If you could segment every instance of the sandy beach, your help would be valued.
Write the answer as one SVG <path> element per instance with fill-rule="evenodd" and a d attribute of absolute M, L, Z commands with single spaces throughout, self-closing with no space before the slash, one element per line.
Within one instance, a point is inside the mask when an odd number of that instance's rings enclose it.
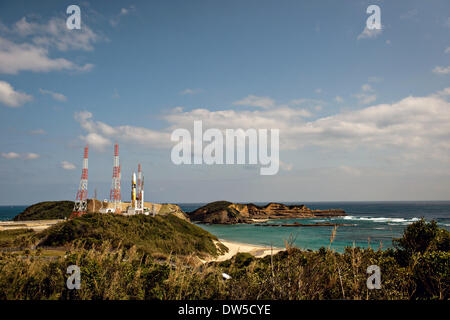
<path fill-rule="evenodd" d="M 19 221 L 1 221 L 0 224 L 0 231 L 8 230 L 21 229 L 32 229 L 35 231 L 42 231 L 60 222 L 65 221 L 61 219 L 54 219 L 52 220 L 41 220 Z"/>
<path fill-rule="evenodd" d="M 226 254 L 217 257 L 208 261 L 223 261 L 227 260 L 231 258 L 239 252 L 244 253 L 249 253 L 258 258 L 260 258 L 271 254 L 275 254 L 285 249 L 274 247 L 270 247 L 258 245 L 242 243 L 219 239 L 221 243 L 225 245 L 229 250 Z"/>

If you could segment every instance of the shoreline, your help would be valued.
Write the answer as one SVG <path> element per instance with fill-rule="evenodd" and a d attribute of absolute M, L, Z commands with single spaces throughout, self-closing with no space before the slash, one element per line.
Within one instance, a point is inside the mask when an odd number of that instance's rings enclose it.
<path fill-rule="evenodd" d="M 219 242 L 226 246 L 229 250 L 228 252 L 215 258 L 208 259 L 206 262 L 217 261 L 223 261 L 227 260 L 231 258 L 238 253 L 249 253 L 257 258 L 261 258 L 271 254 L 275 254 L 281 251 L 286 250 L 284 248 L 274 247 L 244 243 L 222 239 L 219 239 Z"/>

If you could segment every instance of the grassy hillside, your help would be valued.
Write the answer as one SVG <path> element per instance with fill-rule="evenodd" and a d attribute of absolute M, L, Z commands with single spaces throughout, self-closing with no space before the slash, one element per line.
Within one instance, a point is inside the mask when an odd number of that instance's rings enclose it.
<path fill-rule="evenodd" d="M 214 235 L 191 223 L 172 215 L 151 217 L 142 215 L 130 216 L 125 216 L 109 214 L 87 214 L 81 217 L 58 224 L 36 235 L 40 239 L 39 246 L 66 246 L 76 243 L 82 243 L 89 247 L 100 245 L 105 241 L 110 241 L 113 247 L 121 246 L 128 248 L 135 246 L 140 250 L 155 256 L 166 256 L 170 254 L 185 255 L 193 254 L 202 256 L 219 254 L 213 241 L 218 240 Z"/>
<path fill-rule="evenodd" d="M 74 201 L 47 201 L 45 202 L 41 202 L 30 206 L 14 218 L 15 221 L 36 220 L 59 219 L 69 218 L 74 206 Z M 179 206 L 174 204 L 157 204 L 146 202 L 145 205 L 147 207 L 154 206 L 158 215 L 174 215 L 185 220 L 190 220 Z M 101 201 L 93 199 L 88 199 L 87 206 L 87 213 L 98 212 L 103 207 L 104 203 Z M 126 210 L 130 203 L 122 202 L 122 210 L 126 211 Z"/>
<path fill-rule="evenodd" d="M 74 205 L 74 201 L 45 201 L 47 202 L 42 202 L 32 205 L 19 214 L 14 218 L 14 221 L 35 220 L 58 219 L 63 219 L 69 217 L 73 209 Z"/>
<path fill-rule="evenodd" d="M 14 230 L 8 230 L 0 231 L 0 249 L 2 248 L 17 247 L 21 247 L 25 246 L 30 243 L 31 236 L 34 234 L 34 231 L 30 229 L 16 229 Z"/>

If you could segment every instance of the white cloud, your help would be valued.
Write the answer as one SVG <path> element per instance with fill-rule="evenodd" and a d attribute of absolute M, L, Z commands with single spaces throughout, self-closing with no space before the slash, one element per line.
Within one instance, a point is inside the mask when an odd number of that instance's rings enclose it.
<path fill-rule="evenodd" d="M 317 94 L 321 94 L 322 93 L 322 89 L 320 88 L 319 88 L 315 90 L 316 95 Z"/>
<path fill-rule="evenodd" d="M 24 158 L 24 159 L 30 160 L 35 159 L 36 159 L 40 157 L 41 156 L 35 153 L 28 153 L 23 156 Z"/>
<path fill-rule="evenodd" d="M 326 101 L 317 99 L 312 99 L 302 98 L 300 99 L 295 99 L 290 101 L 289 104 L 291 105 L 295 105 L 312 106 L 321 105 L 325 105 L 327 104 Z"/>
<path fill-rule="evenodd" d="M 306 117 L 310 117 L 311 113 L 307 110 L 303 109 L 295 109 L 287 107 L 273 108 L 275 109 L 250 111 L 244 110 L 230 110 L 212 111 L 205 109 L 196 109 L 185 112 L 175 112 L 164 117 L 171 124 L 171 128 L 190 128 L 195 120 L 202 120 L 205 127 L 222 129 L 257 128 L 274 129 L 291 122 L 294 123 Z"/>
<path fill-rule="evenodd" d="M 96 133 L 90 133 L 85 136 L 81 136 L 80 138 L 88 144 L 96 149 L 103 151 L 104 151 L 107 146 L 111 145 L 111 141 L 104 137 Z"/>
<path fill-rule="evenodd" d="M 444 52 L 446 53 L 450 53 L 450 47 L 447 47 Z"/>
<path fill-rule="evenodd" d="M 110 24 L 113 26 L 117 26 L 119 23 L 121 18 L 130 14 L 130 13 L 135 11 L 135 6 L 133 5 L 129 6 L 131 7 L 125 8 L 121 8 L 119 14 L 110 19 Z"/>
<path fill-rule="evenodd" d="M 367 84 L 363 84 L 365 85 L 362 85 L 361 89 L 363 90 L 361 91 L 368 92 L 372 92 L 374 91 L 372 87 L 370 86 L 372 85 Z"/>
<path fill-rule="evenodd" d="M 82 71 L 83 72 L 91 70 L 93 66 L 92 64 L 79 65 L 63 58 L 51 58 L 49 55 L 49 50 L 54 48 L 60 51 L 79 50 L 89 51 L 93 49 L 93 44 L 103 39 L 97 34 L 84 22 L 81 30 L 74 31 L 67 29 L 65 19 L 53 17 L 45 23 L 29 22 L 25 16 L 10 28 L 3 26 L 0 30 L 0 73 L 12 74 L 16 74 L 22 71 L 45 72 L 64 70 Z M 7 39 L 10 35 L 16 42 Z"/>
<path fill-rule="evenodd" d="M 361 87 L 361 92 L 353 95 L 358 101 L 358 102 L 360 105 L 369 104 L 375 101 L 376 99 L 376 95 L 372 92 L 374 92 L 374 89 L 368 84 L 363 84 Z"/>
<path fill-rule="evenodd" d="M 154 147 L 169 148 L 174 145 L 170 140 L 170 132 L 176 128 L 185 128 L 190 130 L 195 120 L 203 120 L 203 131 L 208 128 L 229 129 L 280 129 L 280 149 L 285 150 L 300 149 L 309 146 L 322 148 L 328 152 L 334 150 L 354 150 L 358 148 L 380 153 L 380 157 L 400 158 L 404 155 L 415 154 L 418 159 L 431 159 L 450 162 L 450 139 L 450 104 L 446 99 L 450 94 L 450 87 L 428 96 L 422 97 L 410 96 L 390 104 L 380 104 L 327 116 L 310 121 L 304 120 L 309 114 L 305 109 L 295 109 L 287 106 L 258 110 L 219 110 L 195 109 L 187 111 L 177 108 L 163 118 L 169 123 L 166 129 L 159 131 L 126 125 L 113 127 L 105 123 L 93 120 L 90 112 L 77 113 L 76 119 L 88 134 L 95 133 L 105 139 L 117 139 L 129 142 Z M 351 170 L 346 167 L 341 170 Z"/>
<path fill-rule="evenodd" d="M 450 96 L 450 87 L 446 88 L 442 89 L 444 90 L 439 91 L 434 95 L 438 97 L 443 97 Z"/>
<path fill-rule="evenodd" d="M 22 92 L 14 90 L 14 89 L 9 83 L 4 81 L 0 81 L 0 102 L 9 107 L 19 107 L 28 102 L 32 101 L 32 96 Z"/>
<path fill-rule="evenodd" d="M 61 167 L 66 170 L 72 170 L 76 169 L 76 167 L 73 163 L 66 161 L 62 161 L 61 163 Z"/>
<path fill-rule="evenodd" d="M 14 152 L 10 152 L 8 153 L 3 153 L 1 154 L 3 158 L 8 159 L 15 159 L 20 158 L 20 154 Z"/>
<path fill-rule="evenodd" d="M 450 73 L 450 66 L 445 67 L 437 66 L 432 70 L 433 72 L 434 73 L 442 75 L 445 75 Z"/>
<path fill-rule="evenodd" d="M 382 29 L 369 29 L 366 27 L 365 27 L 362 33 L 358 35 L 357 40 L 364 39 L 375 38 L 379 36 L 382 32 Z"/>
<path fill-rule="evenodd" d="M 359 110 L 319 119 L 313 122 L 303 124 L 291 130 L 291 134 L 297 137 L 297 141 L 308 141 L 304 144 L 311 144 L 329 147 L 354 147 L 358 145 L 368 147 L 399 146 L 413 148 L 426 148 L 432 146 L 449 149 L 450 145 L 446 145 L 447 138 L 450 133 L 450 128 L 448 124 L 450 120 L 450 103 L 441 98 L 433 96 L 426 97 L 407 97 L 396 103 L 390 104 L 382 104 Z"/>
<path fill-rule="evenodd" d="M 167 147 L 170 143 L 170 132 L 162 132 L 145 128 L 126 125 L 114 127 L 108 125 L 103 122 L 92 120 L 93 114 L 87 111 L 83 111 L 75 114 L 75 118 L 80 124 L 83 129 L 89 133 L 85 136 L 82 136 L 81 139 L 98 150 L 104 150 L 107 146 L 111 145 L 110 139 L 118 139 L 129 142 L 156 147 Z"/>
<path fill-rule="evenodd" d="M 31 129 L 30 134 L 35 135 L 42 135 L 46 134 L 45 130 L 41 129 L 36 129 L 38 130 L 32 130 Z"/>
<path fill-rule="evenodd" d="M 337 103 L 341 103 L 345 100 L 340 96 L 336 96 L 335 99 L 335 100 Z"/>
<path fill-rule="evenodd" d="M 61 102 L 65 102 L 67 101 L 67 97 L 64 95 L 60 93 L 54 92 L 49 90 L 39 89 L 40 93 L 44 95 L 50 95 L 53 99 Z"/>
<path fill-rule="evenodd" d="M 268 97 L 260 97 L 253 95 L 249 95 L 242 100 L 236 101 L 232 104 L 235 105 L 250 106 L 254 107 L 269 108 L 274 106 L 276 102 L 272 99 Z"/>
<path fill-rule="evenodd" d="M 75 113 L 74 117 L 76 118 L 74 119 L 81 123 L 82 121 L 83 123 L 85 122 L 89 119 L 93 117 L 92 113 L 88 111 L 82 111 Z"/>
<path fill-rule="evenodd" d="M 192 95 L 200 93 L 202 91 L 199 89 L 190 89 L 188 88 L 180 92 L 181 95 Z"/>
<path fill-rule="evenodd" d="M 76 50 L 80 50 L 89 51 L 93 50 L 93 44 L 103 39 L 97 34 L 83 21 L 83 27 L 75 32 L 67 28 L 65 19 L 54 17 L 45 23 L 28 22 L 25 16 L 21 20 L 17 21 L 11 31 L 12 32 L 23 37 L 30 37 L 32 42 L 36 45 L 43 47 L 54 47 L 61 51 Z"/>
<path fill-rule="evenodd" d="M 194 120 L 203 120 L 204 127 L 221 128 L 267 128 L 280 128 L 280 146 L 285 149 L 295 149 L 310 145 L 337 148 L 353 148 L 357 146 L 372 148 L 377 148 L 389 146 L 401 146 L 407 148 L 427 148 L 433 146 L 437 148 L 450 148 L 450 144 L 446 142 L 450 133 L 450 104 L 442 98 L 432 95 L 426 97 L 408 97 L 392 104 L 381 104 L 354 111 L 341 113 L 336 115 L 324 117 L 311 122 L 304 121 L 302 111 L 286 107 L 281 109 L 258 111 L 239 111 L 231 110 L 211 111 L 204 109 L 195 109 L 190 111 L 174 113 L 166 116 L 166 120 L 174 127 L 190 128 Z"/>
<path fill-rule="evenodd" d="M 327 105 L 327 102 L 322 100 L 316 99 L 312 99 L 303 98 L 299 99 L 296 99 L 289 101 L 288 105 L 293 106 L 301 106 L 309 108 L 311 110 L 319 111 L 323 109 L 323 106 Z M 304 113 L 303 116 L 305 117 L 309 117 L 313 115 L 308 111 L 304 109 L 302 109 Z M 281 106 L 279 107 L 288 107 L 285 105 Z"/>
<path fill-rule="evenodd" d="M 8 159 L 15 159 L 22 158 L 27 160 L 31 160 L 36 159 L 40 157 L 41 156 L 35 153 L 31 153 L 19 154 L 14 152 L 10 152 L 8 153 L 3 153 L 1 154 L 3 158 Z"/>
<path fill-rule="evenodd" d="M 38 27 L 38 25 L 36 24 L 29 23 L 26 18 L 27 17 L 23 17 L 14 24 L 13 29 L 14 32 L 22 36 L 27 36 L 33 34 Z"/>
<path fill-rule="evenodd" d="M 0 37 L 0 73 L 11 74 L 16 74 L 22 71 L 45 72 L 65 70 L 88 71 L 93 67 L 90 63 L 83 66 L 77 65 L 63 58 L 59 58 L 53 59 L 48 56 L 48 50 L 42 47 L 26 43 L 18 44 L 12 42 L 4 38 Z"/>

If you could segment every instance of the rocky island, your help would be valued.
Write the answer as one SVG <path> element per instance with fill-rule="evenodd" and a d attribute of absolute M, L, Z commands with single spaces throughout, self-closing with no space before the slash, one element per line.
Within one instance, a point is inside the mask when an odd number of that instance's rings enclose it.
<path fill-rule="evenodd" d="M 342 209 L 312 210 L 304 205 L 287 205 L 279 203 L 270 203 L 265 206 L 260 206 L 253 204 L 241 204 L 224 201 L 217 201 L 208 204 L 187 214 L 191 221 L 202 222 L 200 223 L 223 224 L 254 223 L 269 219 L 282 219 L 332 217 L 339 216 L 345 216 L 346 212 Z"/>

